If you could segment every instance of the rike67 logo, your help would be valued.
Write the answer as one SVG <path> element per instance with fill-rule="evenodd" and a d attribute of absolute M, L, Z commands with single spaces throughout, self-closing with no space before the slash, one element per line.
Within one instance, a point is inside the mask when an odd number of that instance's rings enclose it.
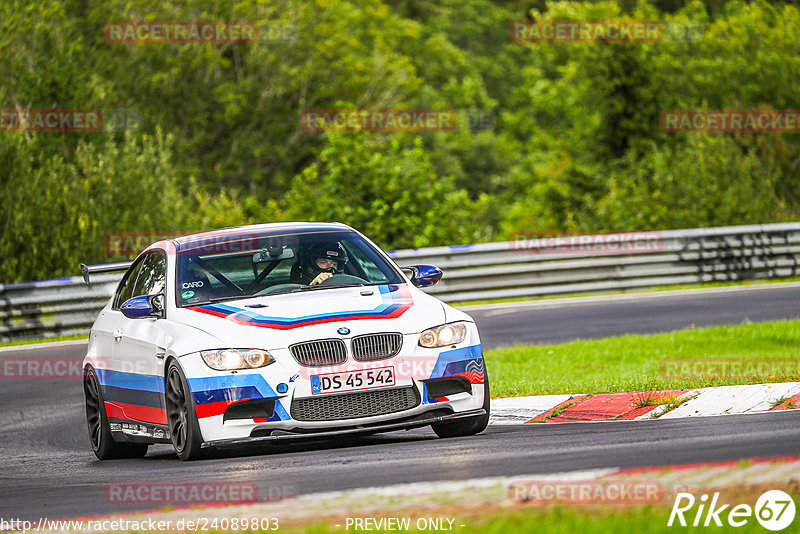
<path fill-rule="evenodd" d="M 733 506 L 719 503 L 719 493 L 714 493 L 709 503 L 709 494 L 702 494 L 698 500 L 692 493 L 677 493 L 670 515 L 667 526 L 702 526 L 706 527 L 713 526 L 721 527 L 726 524 L 731 527 L 741 527 L 747 524 L 754 518 L 764 528 L 773 531 L 782 531 L 792 524 L 796 514 L 796 506 L 791 496 L 781 490 L 770 490 L 760 496 L 753 507 L 747 504 L 740 504 Z"/>

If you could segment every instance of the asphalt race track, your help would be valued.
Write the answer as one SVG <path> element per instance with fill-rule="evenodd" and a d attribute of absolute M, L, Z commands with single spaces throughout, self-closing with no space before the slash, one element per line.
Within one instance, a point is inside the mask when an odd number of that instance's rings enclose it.
<path fill-rule="evenodd" d="M 465 310 L 475 319 L 479 327 L 484 348 L 490 349 L 505 345 L 558 343 L 578 339 L 589 339 L 621 335 L 629 333 L 640 334 L 664 332 L 696 327 L 739 324 L 745 321 L 760 322 L 772 320 L 800 318 L 800 284 L 770 284 L 642 294 L 635 294 L 611 297 L 591 297 L 583 299 L 565 299 L 545 300 L 528 303 L 510 303 Z"/>
<path fill-rule="evenodd" d="M 241 451 L 203 462 L 181 463 L 167 445 L 152 446 L 146 459 L 97 462 L 91 452 L 84 419 L 82 390 L 79 380 L 3 380 L 0 384 L 0 419 L 4 435 L 0 441 L 0 517 L 28 520 L 51 519 L 133 511 L 138 508 L 105 502 L 104 485 L 115 482 L 215 481 L 256 483 L 264 496 L 274 487 L 297 494 L 435 480 L 455 480 L 498 475 L 550 473 L 605 467 L 631 467 L 792 455 L 800 453 L 800 411 L 676 420 L 520 426 L 491 426 L 482 434 L 473 438 L 439 439 L 429 429 L 327 442 L 273 445 L 253 451 Z M 692 295 L 666 295 L 494 308 L 486 310 L 471 310 L 489 347 L 512 343 L 551 342 L 635 332 L 656 332 L 696 326 L 799 317 L 800 287 L 785 286 L 752 290 L 703 292 Z M 0 352 L 0 357 L 26 355 L 83 357 L 84 345 Z M 139 505 L 138 509 L 150 509 L 158 506 Z"/>

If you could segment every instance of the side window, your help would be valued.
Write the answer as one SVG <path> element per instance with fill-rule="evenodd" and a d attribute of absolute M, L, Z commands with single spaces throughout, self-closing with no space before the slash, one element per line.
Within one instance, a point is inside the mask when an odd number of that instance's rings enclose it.
<path fill-rule="evenodd" d="M 141 257 L 126 273 L 118 286 L 113 305 L 113 309 L 119 309 L 122 303 L 131 298 L 133 287 L 135 284 L 143 262 Z"/>
<path fill-rule="evenodd" d="M 135 283 L 133 289 L 131 297 L 156 294 L 163 292 L 165 285 L 166 263 L 166 257 L 162 254 L 155 252 L 146 255 L 143 261 Z"/>

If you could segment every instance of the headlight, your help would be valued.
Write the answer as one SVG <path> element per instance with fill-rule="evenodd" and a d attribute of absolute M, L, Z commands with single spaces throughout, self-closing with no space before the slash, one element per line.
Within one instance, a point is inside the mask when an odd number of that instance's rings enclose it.
<path fill-rule="evenodd" d="M 466 324 L 462 323 L 453 323 L 440 326 L 423 331 L 420 335 L 419 341 L 419 345 L 423 347 L 430 348 L 456 344 L 463 342 L 466 337 L 467 329 Z"/>
<path fill-rule="evenodd" d="M 250 369 L 262 367 L 275 362 L 274 357 L 264 350 L 256 349 L 221 349 L 223 350 L 201 351 L 201 357 L 206 364 L 213 369 L 223 371 L 227 370 Z"/>

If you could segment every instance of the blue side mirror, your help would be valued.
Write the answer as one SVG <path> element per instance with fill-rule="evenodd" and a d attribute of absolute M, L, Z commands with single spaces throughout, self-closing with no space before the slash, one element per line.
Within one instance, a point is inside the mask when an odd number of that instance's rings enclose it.
<path fill-rule="evenodd" d="M 410 280 L 413 285 L 420 288 L 433 286 L 439 282 L 443 275 L 442 270 L 435 266 L 422 264 L 413 266 L 403 267 L 402 269 L 410 272 Z"/>
<path fill-rule="evenodd" d="M 148 317 L 163 317 L 163 297 L 160 295 L 144 295 L 131 298 L 121 305 L 120 309 L 124 316 L 131 319 L 136 319 Z"/>

